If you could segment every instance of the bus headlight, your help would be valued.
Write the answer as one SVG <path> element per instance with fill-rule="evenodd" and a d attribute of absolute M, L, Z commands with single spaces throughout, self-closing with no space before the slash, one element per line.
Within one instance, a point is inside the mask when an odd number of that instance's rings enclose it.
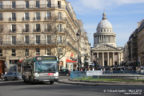
<path fill-rule="evenodd" d="M 38 73 L 34 73 L 34 75 L 35 77 L 39 77 L 39 74 Z"/>
<path fill-rule="evenodd" d="M 55 77 L 59 76 L 59 74 L 57 71 L 55 74 L 54 72 L 54 76 L 57 76 Z"/>

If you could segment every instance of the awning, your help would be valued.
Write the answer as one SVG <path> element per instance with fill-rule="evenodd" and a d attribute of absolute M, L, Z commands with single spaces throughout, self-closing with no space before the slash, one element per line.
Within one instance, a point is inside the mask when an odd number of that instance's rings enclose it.
<path fill-rule="evenodd" d="M 66 62 L 71 63 L 76 63 L 78 61 L 69 60 L 71 59 L 66 59 Z"/>

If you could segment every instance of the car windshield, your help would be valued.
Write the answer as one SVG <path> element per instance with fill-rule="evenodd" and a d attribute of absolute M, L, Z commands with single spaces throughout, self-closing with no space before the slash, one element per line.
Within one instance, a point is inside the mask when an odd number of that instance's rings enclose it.
<path fill-rule="evenodd" d="M 13 72 L 15 73 L 12 72 L 10 72 L 5 75 L 17 75 L 17 73 Z"/>
<path fill-rule="evenodd" d="M 43 73 L 53 72 L 57 71 L 57 65 L 56 67 L 57 63 L 57 62 L 41 61 L 37 61 L 39 62 L 36 62 L 35 67 L 35 71 L 37 72 L 42 73 L 45 72 Z"/>

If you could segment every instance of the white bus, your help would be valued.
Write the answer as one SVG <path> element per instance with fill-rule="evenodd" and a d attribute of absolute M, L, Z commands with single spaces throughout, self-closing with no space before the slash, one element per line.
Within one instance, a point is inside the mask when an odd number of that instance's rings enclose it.
<path fill-rule="evenodd" d="M 24 82 L 28 83 L 26 82 L 34 83 L 42 81 L 43 82 L 49 82 L 49 84 L 53 84 L 56 80 L 57 82 L 59 77 L 58 68 L 58 60 L 56 56 L 36 56 L 36 57 L 25 59 L 22 63 L 22 77 L 24 81 Z"/>

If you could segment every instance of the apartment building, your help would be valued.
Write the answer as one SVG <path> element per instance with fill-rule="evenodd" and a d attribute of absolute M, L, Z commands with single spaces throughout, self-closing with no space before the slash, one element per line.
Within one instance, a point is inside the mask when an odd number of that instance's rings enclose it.
<path fill-rule="evenodd" d="M 30 57 L 41 55 L 54 55 L 58 57 L 60 61 L 60 68 L 68 68 L 72 70 L 73 70 L 73 66 L 77 67 L 77 60 L 71 60 L 71 57 L 76 58 L 77 58 L 79 52 L 78 47 L 77 43 L 82 43 L 80 41 L 78 42 L 78 37 L 76 34 L 79 32 L 80 28 L 79 21 L 76 17 L 76 15 L 70 3 L 65 0 L 0 0 L 0 63 L 2 67 L 1 66 L 2 69 L 6 68 L 7 69 L 14 64 L 18 64 L 21 60 L 25 58 Z M 69 63 L 73 65 L 69 66 Z M 89 45 L 87 42 L 87 46 L 90 46 Z M 87 41 L 88 42 L 88 39 L 86 39 Z"/>

